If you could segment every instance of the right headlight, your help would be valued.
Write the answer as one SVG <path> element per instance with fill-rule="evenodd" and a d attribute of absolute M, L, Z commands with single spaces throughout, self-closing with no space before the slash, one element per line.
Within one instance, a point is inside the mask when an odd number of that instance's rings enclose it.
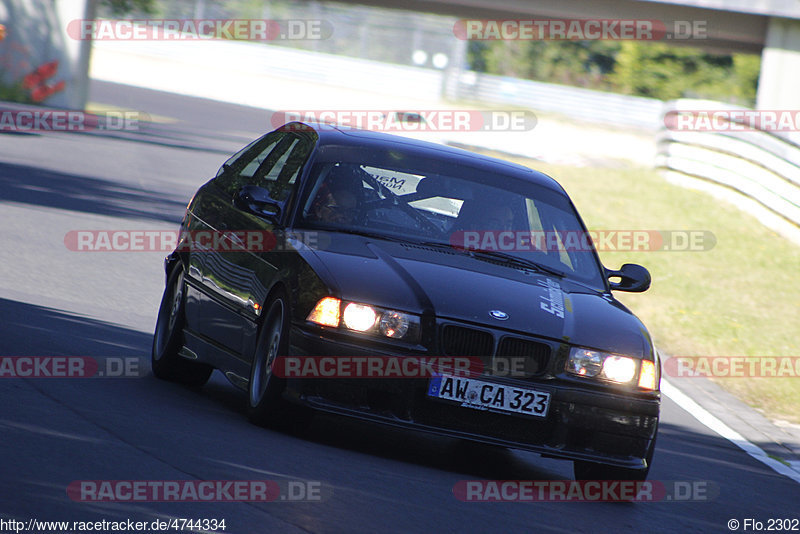
<path fill-rule="evenodd" d="M 636 385 L 642 389 L 655 390 L 657 386 L 657 375 L 654 362 L 637 358 L 577 347 L 572 347 L 566 367 L 568 373 L 583 377 L 599 379 L 621 384 Z"/>

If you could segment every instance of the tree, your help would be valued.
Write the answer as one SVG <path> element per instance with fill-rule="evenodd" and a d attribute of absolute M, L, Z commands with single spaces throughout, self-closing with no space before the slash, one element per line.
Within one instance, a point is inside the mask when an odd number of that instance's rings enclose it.
<path fill-rule="evenodd" d="M 748 54 L 714 54 L 695 48 L 650 42 L 624 41 L 472 41 L 469 46 L 468 58 L 472 69 L 481 72 L 617 92 L 666 100 L 684 97 L 717 99 L 752 106 L 755 102 L 760 65 L 760 56 Z"/>
<path fill-rule="evenodd" d="M 745 54 L 729 55 L 712 54 L 695 48 L 680 46 L 672 46 L 662 43 L 645 43 L 625 41 L 616 57 L 616 65 L 609 79 L 613 87 L 624 93 L 667 100 L 684 97 L 726 100 L 745 105 L 752 105 L 755 100 L 760 63 L 759 56 Z"/>
<path fill-rule="evenodd" d="M 153 15 L 156 11 L 155 0 L 100 0 L 98 5 L 107 8 L 112 16 L 120 16 L 136 12 L 139 13 Z"/>

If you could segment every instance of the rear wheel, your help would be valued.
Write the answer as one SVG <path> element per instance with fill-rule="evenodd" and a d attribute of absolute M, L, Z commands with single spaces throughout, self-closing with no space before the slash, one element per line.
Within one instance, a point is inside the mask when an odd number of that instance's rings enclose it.
<path fill-rule="evenodd" d="M 172 381 L 195 387 L 199 387 L 205 384 L 214 370 L 211 366 L 188 360 L 180 356 L 179 352 L 184 343 L 183 329 L 185 322 L 185 291 L 184 274 L 182 266 L 176 266 L 170 274 L 162 299 L 155 329 L 151 354 L 151 365 L 154 375 L 161 379 Z"/>

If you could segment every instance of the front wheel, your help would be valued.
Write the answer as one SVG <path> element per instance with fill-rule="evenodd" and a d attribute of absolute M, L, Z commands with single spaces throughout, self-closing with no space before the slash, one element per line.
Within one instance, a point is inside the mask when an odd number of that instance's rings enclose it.
<path fill-rule="evenodd" d="M 646 481 L 649 471 L 649 467 L 644 469 L 633 469 L 607 465 L 584 461 L 575 460 L 573 467 L 575 480 L 619 480 Z"/>
<path fill-rule="evenodd" d="M 253 423 L 264 426 L 276 422 L 279 418 L 282 406 L 281 398 L 285 385 L 285 379 L 277 376 L 272 373 L 273 364 L 278 356 L 283 356 L 287 355 L 289 318 L 287 300 L 283 294 L 278 294 L 270 303 L 259 335 L 252 361 L 249 385 L 248 404 L 249 418 Z"/>
<path fill-rule="evenodd" d="M 172 381 L 199 388 L 207 382 L 213 370 L 211 366 L 187 360 L 178 354 L 184 342 L 183 329 L 185 322 L 185 291 L 184 272 L 182 266 L 176 266 L 170 274 L 162 299 L 155 329 L 151 354 L 151 365 L 154 375 L 161 379 Z"/>
<path fill-rule="evenodd" d="M 248 396 L 248 413 L 250 421 L 261 426 L 268 426 L 281 430 L 298 433 L 302 432 L 310 423 L 314 412 L 304 407 L 291 404 L 283 400 L 283 393 L 286 388 L 286 379 L 273 374 L 273 368 L 277 358 L 288 355 L 290 322 L 288 299 L 285 293 L 281 290 L 265 308 L 267 312 L 260 331 L 251 367 Z"/>
<path fill-rule="evenodd" d="M 645 456 L 647 467 L 643 469 L 633 469 L 607 465 L 584 461 L 575 460 L 573 463 L 573 468 L 575 480 L 622 480 L 643 481 L 647 480 L 655 449 L 656 438 L 655 435 Z"/>

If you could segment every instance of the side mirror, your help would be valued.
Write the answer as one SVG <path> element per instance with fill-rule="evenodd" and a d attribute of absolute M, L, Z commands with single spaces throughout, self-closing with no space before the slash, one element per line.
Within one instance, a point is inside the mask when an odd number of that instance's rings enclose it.
<path fill-rule="evenodd" d="M 281 215 L 281 204 L 270 197 L 269 193 L 266 189 L 256 186 L 248 185 L 241 188 L 234 196 L 233 202 L 236 207 L 242 210 L 268 220 L 274 223 L 278 223 Z"/>
<path fill-rule="evenodd" d="M 650 287 L 651 281 L 651 277 L 649 272 L 645 267 L 635 264 L 625 264 L 617 271 L 606 269 L 606 276 L 609 281 L 610 288 L 613 290 L 631 292 L 644 292 Z M 613 282 L 610 278 L 616 278 L 620 278 L 620 282 Z"/>

